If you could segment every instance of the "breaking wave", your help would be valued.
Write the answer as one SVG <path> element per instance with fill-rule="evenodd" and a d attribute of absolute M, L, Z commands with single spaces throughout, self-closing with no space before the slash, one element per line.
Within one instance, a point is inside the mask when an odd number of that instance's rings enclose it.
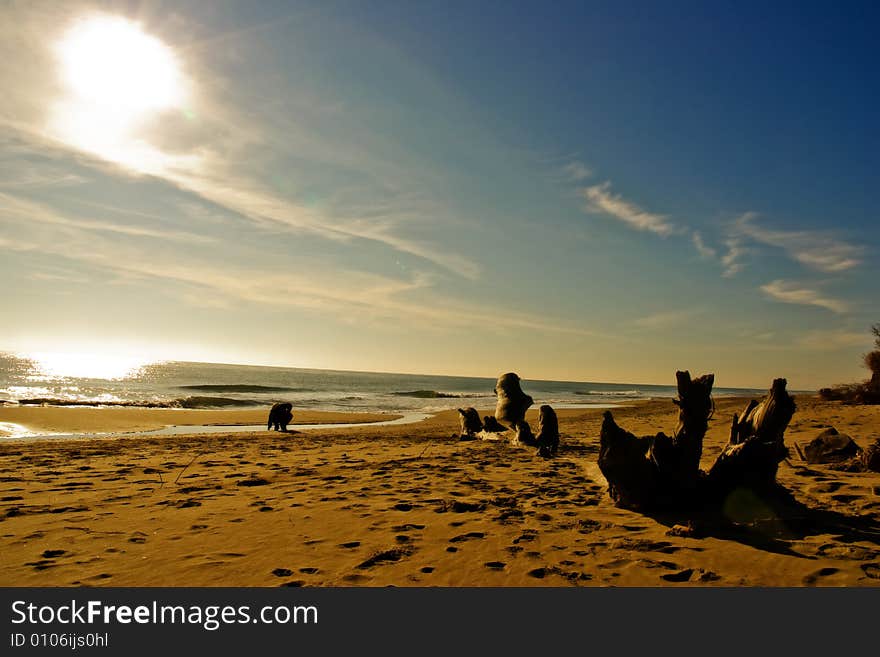
<path fill-rule="evenodd" d="M 472 395 L 465 395 L 440 392 L 432 390 L 415 390 L 417 391 L 395 392 L 390 393 L 395 396 L 420 398 L 424 399 L 443 398 L 457 398 L 468 397 Z"/>
<path fill-rule="evenodd" d="M 212 392 L 240 392 L 244 393 L 248 392 L 259 393 L 282 392 L 313 392 L 315 391 L 307 388 L 301 388 L 278 386 L 271 386 L 252 384 L 198 384 L 196 385 L 184 385 L 178 386 L 179 389 Z"/>

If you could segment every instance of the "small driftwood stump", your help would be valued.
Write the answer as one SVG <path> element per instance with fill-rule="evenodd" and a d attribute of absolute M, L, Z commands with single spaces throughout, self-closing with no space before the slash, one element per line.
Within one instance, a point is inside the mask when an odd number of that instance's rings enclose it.
<path fill-rule="evenodd" d="M 758 490 L 767 489 L 775 484 L 779 463 L 790 454 L 784 443 L 784 434 L 796 408 L 793 398 L 786 391 L 786 379 L 775 379 L 768 394 L 760 403 L 753 399 L 741 414 L 734 414 L 728 443 L 709 471 L 707 481 L 713 494 L 724 496 L 735 488 L 746 487 Z"/>

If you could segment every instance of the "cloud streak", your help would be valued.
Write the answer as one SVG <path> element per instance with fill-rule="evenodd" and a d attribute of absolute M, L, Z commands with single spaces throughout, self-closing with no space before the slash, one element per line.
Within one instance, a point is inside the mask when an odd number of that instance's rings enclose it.
<path fill-rule="evenodd" d="M 801 230 L 776 230 L 757 225 L 757 214 L 749 212 L 736 219 L 733 228 L 734 235 L 750 239 L 758 243 L 781 249 L 791 258 L 808 268 L 827 273 L 837 273 L 847 271 L 861 264 L 863 251 L 861 247 L 836 239 L 825 233 Z"/>
<path fill-rule="evenodd" d="M 49 207 L 0 194 L 0 218 L 29 236 L 0 236 L 0 248 L 8 252 L 54 256 L 57 262 L 74 262 L 102 272 L 105 284 L 115 278 L 125 281 L 156 281 L 164 289 L 193 305 L 221 308 L 230 308 L 249 303 L 275 308 L 284 306 L 333 315 L 344 323 L 385 324 L 392 326 L 418 327 L 429 331 L 474 329 L 502 331 L 517 329 L 558 334 L 596 335 L 588 329 L 535 315 L 466 302 L 439 294 L 433 288 L 433 276 L 417 271 L 399 277 L 349 270 L 335 266 L 322 266 L 319 261 L 311 261 L 297 271 L 273 269 L 225 262 L 221 265 L 202 261 L 194 253 L 183 257 L 171 249 L 151 250 L 131 241 L 117 239 L 121 232 L 127 237 L 153 237 L 152 232 L 108 230 L 62 216 Z M 52 229 L 34 232 L 28 228 L 41 225 Z"/>
<path fill-rule="evenodd" d="M 587 201 L 587 210 L 608 215 L 621 221 L 630 227 L 637 230 L 651 232 L 665 237 L 679 230 L 666 216 L 656 214 L 646 211 L 634 203 L 611 191 L 611 185 L 610 180 L 600 184 L 586 187 L 581 190 L 582 194 Z"/>
<path fill-rule="evenodd" d="M 723 268 L 722 276 L 726 278 L 732 278 L 744 268 L 744 264 L 741 262 L 741 258 L 748 252 L 742 245 L 741 240 L 734 238 L 725 240 L 726 253 L 719 259 Z"/>
<path fill-rule="evenodd" d="M 805 333 L 796 340 L 796 344 L 804 348 L 820 350 L 841 349 L 858 347 L 869 348 L 871 340 L 867 331 L 857 332 L 845 330 L 829 329 L 831 330 L 816 330 Z"/>
<path fill-rule="evenodd" d="M 174 241 L 195 244 L 207 244 L 215 241 L 215 239 L 204 235 L 183 231 L 107 222 L 94 219 L 73 219 L 53 212 L 49 207 L 42 204 L 0 192 L 0 216 L 12 221 L 23 220 L 89 231 L 106 232 L 135 237 L 144 237 L 167 241 Z"/>
<path fill-rule="evenodd" d="M 846 313 L 849 309 L 848 304 L 840 300 L 825 296 L 813 289 L 802 287 L 798 283 L 779 279 L 764 285 L 760 288 L 766 295 L 775 300 L 790 304 L 813 306 L 823 308 L 838 314 Z"/>
<path fill-rule="evenodd" d="M 702 259 L 713 259 L 717 257 L 717 250 L 706 245 L 700 232 L 694 231 L 692 234 L 692 243 Z"/>
<path fill-rule="evenodd" d="M 640 328 L 654 330 L 668 328 L 680 325 L 699 314 L 699 310 L 687 309 L 686 310 L 666 311 L 656 313 L 638 318 L 633 321 L 634 325 Z"/>
<path fill-rule="evenodd" d="M 579 161 L 573 161 L 561 167 L 562 176 L 567 180 L 571 182 L 581 182 L 593 176 L 593 171 L 581 162 Z"/>

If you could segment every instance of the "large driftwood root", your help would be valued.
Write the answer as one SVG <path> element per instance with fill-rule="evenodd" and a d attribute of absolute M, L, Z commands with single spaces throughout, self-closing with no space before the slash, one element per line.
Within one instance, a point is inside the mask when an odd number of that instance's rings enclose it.
<path fill-rule="evenodd" d="M 713 408 L 711 393 L 715 375 L 709 374 L 692 380 L 688 371 L 678 371 L 676 375 L 679 396 L 674 402 L 679 408 L 679 423 L 672 437 L 661 432 L 653 436 L 637 437 L 621 428 L 615 423 L 611 411 L 606 411 L 600 435 L 599 467 L 609 484 L 609 493 L 619 506 L 638 509 L 669 504 L 692 491 L 698 486 L 702 477 L 699 464 L 702 453 L 702 443 Z"/>
<path fill-rule="evenodd" d="M 711 394 L 714 376 L 708 375 L 692 380 L 687 372 L 677 372 L 678 388 L 679 424 L 672 437 L 663 433 L 639 438 L 619 427 L 610 412 L 606 412 L 600 434 L 599 466 L 609 484 L 609 493 L 619 506 L 641 510 L 661 507 L 721 504 L 731 493 L 739 489 L 748 489 L 758 494 L 775 490 L 779 463 L 789 455 L 783 437 L 796 408 L 793 398 L 786 392 L 786 379 L 776 379 L 767 395 L 760 402 L 752 400 L 742 413 L 734 415 L 728 443 L 707 474 L 699 468 L 703 441 L 713 409 Z"/>

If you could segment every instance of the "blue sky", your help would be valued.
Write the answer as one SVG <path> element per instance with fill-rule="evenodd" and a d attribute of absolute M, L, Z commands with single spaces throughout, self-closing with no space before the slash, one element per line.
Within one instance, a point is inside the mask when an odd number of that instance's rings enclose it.
<path fill-rule="evenodd" d="M 876 10 L 870 4 L 748 3 L 571 3 L 277 2 L 12 3 L 0 7 L 0 84 L 9 91 L 0 101 L 0 266 L 5 298 L 0 324 L 0 350 L 142 352 L 152 357 L 336 368 L 491 376 L 514 369 L 525 378 L 668 383 L 677 368 L 715 372 L 719 385 L 763 386 L 783 375 L 796 387 L 813 387 L 865 377 L 859 356 L 872 345 L 867 327 L 878 320 L 876 202 L 878 166 Z M 88 104 L 70 84 L 70 35 L 90 21 L 117 25 L 120 19 L 174 60 L 174 98 L 150 99 L 153 64 L 112 81 L 119 103 L 99 76 Z M 98 29 L 97 64 L 75 64 L 84 75 L 130 56 L 103 42 Z"/>

